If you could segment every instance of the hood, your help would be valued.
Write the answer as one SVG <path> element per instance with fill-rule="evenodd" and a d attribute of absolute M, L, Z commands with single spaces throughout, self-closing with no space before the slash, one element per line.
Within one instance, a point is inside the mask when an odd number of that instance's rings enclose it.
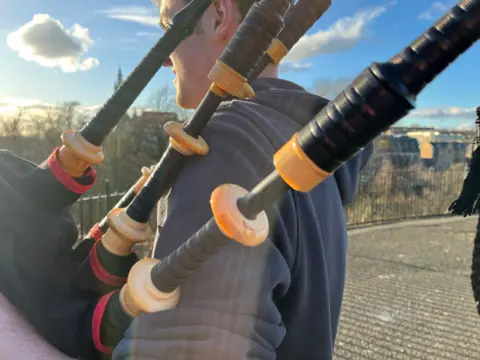
<path fill-rule="evenodd" d="M 252 87 L 255 92 L 254 102 L 273 108 L 277 111 L 287 116 L 302 126 L 306 125 L 321 109 L 329 103 L 329 100 L 309 92 L 302 87 L 292 82 L 283 79 L 273 78 L 259 78 L 253 82 Z"/>
<path fill-rule="evenodd" d="M 275 78 L 259 78 L 251 84 L 256 94 L 253 101 L 264 106 L 269 107 L 287 116 L 303 127 L 315 117 L 319 111 L 329 103 L 329 100 L 309 92 L 302 87 L 287 80 Z M 373 154 L 374 148 L 373 141 L 359 153 L 344 163 L 345 164 L 335 171 L 334 176 L 341 195 L 343 204 L 345 205 L 351 202 L 358 189 L 360 174 Z"/>

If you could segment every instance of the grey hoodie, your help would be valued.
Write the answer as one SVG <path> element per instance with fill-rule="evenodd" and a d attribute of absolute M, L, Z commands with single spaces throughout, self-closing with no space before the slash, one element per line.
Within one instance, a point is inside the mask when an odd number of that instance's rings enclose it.
<path fill-rule="evenodd" d="M 140 316 L 135 320 L 114 352 L 113 359 L 170 359 L 241 360 L 246 359 L 277 360 L 309 360 L 332 359 L 335 339 L 344 289 L 347 243 L 346 222 L 343 206 L 352 201 L 357 189 L 360 171 L 365 166 L 373 151 L 373 145 L 370 145 L 308 194 L 290 192 L 277 204 L 269 208 L 270 236 L 261 246 L 248 248 L 232 242 L 192 275 L 181 288 L 180 304 L 174 309 Z M 212 192 L 220 184 L 233 183 L 250 190 L 274 169 L 272 160 L 274 153 L 311 119 L 328 101 L 288 81 L 268 78 L 260 78 L 252 85 L 257 95 L 250 101 L 235 100 L 222 103 L 202 135 L 211 148 L 207 156 L 190 158 L 169 194 L 166 208 L 161 207 L 158 216 L 160 227 L 156 237 L 155 257 L 162 259 L 184 242 L 213 216 L 208 203 Z"/>

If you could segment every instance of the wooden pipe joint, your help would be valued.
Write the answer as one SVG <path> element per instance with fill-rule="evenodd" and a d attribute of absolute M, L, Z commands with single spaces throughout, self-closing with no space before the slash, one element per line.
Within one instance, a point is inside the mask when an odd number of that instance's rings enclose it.
<path fill-rule="evenodd" d="M 208 76 L 209 79 L 212 80 L 216 87 L 229 94 L 240 99 L 249 99 L 255 96 L 255 93 L 251 86 L 248 83 L 247 79 L 224 63 L 217 59 L 216 63 L 210 72 Z M 217 94 L 220 92 L 213 90 Z"/>
<path fill-rule="evenodd" d="M 71 130 L 67 130 L 62 133 L 61 138 L 63 145 L 60 149 L 58 154 L 59 162 L 67 173 L 74 177 L 81 177 L 90 165 L 97 165 L 103 162 L 104 158 L 102 147 L 91 144 L 77 131 Z"/>
<path fill-rule="evenodd" d="M 134 265 L 130 271 L 127 282 L 121 290 L 120 295 L 120 301 L 124 311 L 132 317 L 136 317 L 142 313 L 151 313 L 166 310 L 173 308 L 178 304 L 180 293 L 179 287 L 170 293 L 164 293 L 156 288 L 151 279 L 151 273 L 152 269 L 160 260 L 152 258 L 143 258 Z"/>
<path fill-rule="evenodd" d="M 168 121 L 164 126 L 164 130 L 170 136 L 169 140 L 172 147 L 180 153 L 186 156 L 189 156 L 194 154 L 201 155 L 206 155 L 209 151 L 209 146 L 202 137 L 195 138 L 188 134 L 184 131 L 183 124 L 175 121 Z"/>
<path fill-rule="evenodd" d="M 128 216 L 125 209 L 116 208 L 111 210 L 107 216 L 109 228 L 101 240 L 104 247 L 111 253 L 121 256 L 125 256 L 130 254 L 135 244 L 142 243 L 151 239 L 153 233 L 148 223 L 140 223 L 135 221 Z"/>
<path fill-rule="evenodd" d="M 148 179 L 152 173 L 154 169 L 154 166 L 148 167 L 145 166 L 141 168 L 142 175 L 137 181 L 134 185 L 134 189 L 136 194 L 138 194 L 145 184 Z"/>
<path fill-rule="evenodd" d="M 325 171 L 317 166 L 305 153 L 298 140 L 298 133 L 295 133 L 290 140 L 275 153 L 273 160 L 276 170 L 285 182 L 293 189 L 300 192 L 308 192 L 332 174 L 326 171 Z"/>
<path fill-rule="evenodd" d="M 271 45 L 268 49 L 266 53 L 270 58 L 273 64 L 279 64 L 282 59 L 287 55 L 288 51 L 287 47 L 277 38 L 278 39 L 274 39 Z"/>
<path fill-rule="evenodd" d="M 225 184 L 216 188 L 212 193 L 210 202 L 214 218 L 219 228 L 224 235 L 246 246 L 256 246 L 260 244 L 267 238 L 269 230 L 269 225 L 267 216 L 265 211 L 260 212 L 253 220 L 247 218 L 241 213 L 237 205 L 238 199 L 247 195 L 248 191 L 238 185 L 230 184 Z"/>

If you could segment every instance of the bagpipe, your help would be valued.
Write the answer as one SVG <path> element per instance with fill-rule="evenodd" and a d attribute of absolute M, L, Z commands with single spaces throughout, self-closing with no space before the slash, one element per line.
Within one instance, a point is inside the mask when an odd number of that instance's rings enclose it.
<path fill-rule="evenodd" d="M 0 282 L 0 290 L 13 303 L 44 338 L 66 354 L 78 358 L 95 359 L 109 354 L 131 321 L 130 314 L 135 305 L 128 297 L 131 292 L 120 291 L 126 284 L 134 265 L 141 263 L 133 250 L 135 245 L 150 239 L 152 234 L 147 222 L 156 204 L 174 182 L 188 155 L 208 155 L 208 144 L 199 136 L 222 101 L 234 98 L 247 99 L 255 95 L 250 84 L 271 63 L 278 63 L 330 6 L 330 0 L 302 0 L 292 5 L 292 0 L 263 0 L 254 3 L 231 41 L 208 75 L 212 85 L 192 118 L 185 124 L 174 122 L 167 123 L 164 128 L 170 139 L 167 149 L 157 164 L 152 169 L 143 169 L 141 177 L 106 216 L 94 226 L 84 240 L 77 243 L 78 231 L 69 207 L 96 183 L 95 165 L 100 165 L 104 158 L 101 145 L 134 101 L 179 44 L 194 31 L 198 20 L 211 4 L 212 0 L 192 0 L 174 16 L 170 25 L 162 37 L 107 101 L 94 118 L 79 131 L 67 130 L 61 136 L 63 145 L 54 149 L 46 161 L 37 166 L 6 151 L 0 153 L 0 196 L 2 201 L 0 209 L 0 228 L 3 236 L 0 266 L 4 275 Z M 166 276 L 176 278 L 178 268 L 186 265 L 183 256 L 181 262 L 171 261 Z"/>
<path fill-rule="evenodd" d="M 170 143 L 158 163 L 144 174 L 102 221 L 95 226 L 84 241 L 72 249 L 74 222 L 68 207 L 95 183 L 95 166 L 103 160 L 101 144 L 133 101 L 178 44 L 193 31 L 197 20 L 210 4 L 210 0 L 193 0 L 175 16 L 171 27 L 90 122 L 80 131 L 66 131 L 62 136 L 63 146 L 56 149 L 42 165 L 36 166 L 7 153 L 2 167 L 0 195 L 9 201 L 0 217 L 1 235 L 27 245 L 16 253 L 22 261 L 21 275 L 29 278 L 20 294 L 15 289 L 16 281 L 0 280 L 1 290 L 37 327 L 42 335 L 68 355 L 88 359 L 108 357 L 135 317 L 142 313 L 151 313 L 175 307 L 181 295 L 181 283 L 211 257 L 233 241 L 251 247 L 260 245 L 268 236 L 269 226 L 265 210 L 289 191 L 308 192 L 330 176 L 350 158 L 415 107 L 415 99 L 424 88 L 479 39 L 480 31 L 480 0 L 462 0 L 408 46 L 388 61 L 370 65 L 354 81 L 276 152 L 272 160 L 276 169 L 249 191 L 234 184 L 225 184 L 216 188 L 211 195 L 212 218 L 177 249 L 164 259 L 138 258 L 134 251 L 135 246 L 151 238 L 152 232 L 147 223 L 156 204 L 174 183 L 187 156 L 208 156 L 208 144 L 200 137 L 210 118 L 222 101 L 232 98 L 247 100 L 255 95 L 250 85 L 269 63 L 278 63 L 329 7 L 330 1 L 299 0 L 294 6 L 289 0 L 263 0 L 255 2 L 233 38 L 209 74 L 212 85 L 192 118 L 184 124 L 172 122 L 164 125 Z M 40 272 L 38 254 L 18 252 L 35 244 L 36 239 L 25 238 L 35 232 L 45 234 L 55 226 L 55 237 L 39 239 L 43 246 L 59 255 L 56 263 Z M 31 320 L 41 309 L 58 310 L 58 320 Z M 49 297 L 43 299 L 33 298 L 31 287 L 45 291 Z M 14 266 L 17 260 L 11 255 L 3 260 Z M 30 297 L 30 301 L 18 302 L 15 296 Z M 56 276 L 46 271 L 62 269 Z M 31 224 L 31 216 L 38 216 L 37 223 Z"/>

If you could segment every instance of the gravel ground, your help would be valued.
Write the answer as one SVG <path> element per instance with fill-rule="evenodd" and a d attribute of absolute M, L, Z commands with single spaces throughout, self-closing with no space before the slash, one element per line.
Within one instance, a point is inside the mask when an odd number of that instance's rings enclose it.
<path fill-rule="evenodd" d="M 470 280 L 471 252 L 477 218 L 447 218 L 381 226 L 350 231 L 350 240 L 347 281 L 343 307 L 337 339 L 335 359 L 385 359 L 392 360 L 415 359 L 446 359 L 451 360 L 480 359 L 480 316 L 477 315 L 471 289 Z"/>

